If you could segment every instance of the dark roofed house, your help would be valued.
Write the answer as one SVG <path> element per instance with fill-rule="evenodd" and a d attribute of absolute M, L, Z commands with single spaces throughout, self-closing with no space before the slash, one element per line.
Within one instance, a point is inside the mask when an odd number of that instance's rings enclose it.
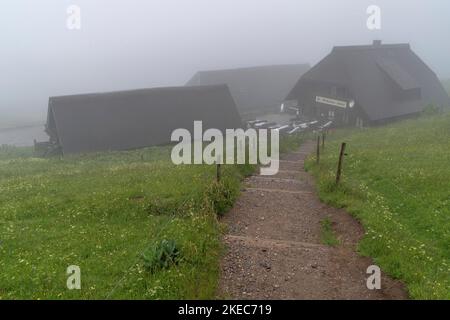
<path fill-rule="evenodd" d="M 224 85 L 216 86 L 182 87 L 144 89 L 128 91 L 55 97 L 49 98 L 48 116 L 46 129 L 52 144 L 58 146 L 63 154 L 118 150 L 127 150 L 170 143 L 172 131 L 179 128 L 185 128 L 193 132 L 193 122 L 197 120 L 203 121 L 203 129 L 216 128 L 220 130 L 242 128 L 242 123 L 229 89 Z"/>
<path fill-rule="evenodd" d="M 450 106 L 450 100 L 445 90 L 436 75 L 411 49 L 409 44 L 383 44 L 379 41 L 374 41 L 373 45 L 335 47 L 329 55 L 304 74 L 286 98 L 286 100 L 296 100 L 306 116 L 332 119 L 336 124 L 361 126 L 369 124 L 377 124 L 418 114 L 427 104 L 433 104 L 438 107 L 445 107 Z"/>
<path fill-rule="evenodd" d="M 306 64 L 298 64 L 294 65 L 279 65 L 242 68 L 225 70 L 203 71 L 197 73 L 187 82 L 186 86 L 225 84 L 230 88 L 231 93 L 242 116 L 252 113 L 264 112 L 278 110 L 285 97 L 304 73 L 309 70 L 310 66 Z"/>

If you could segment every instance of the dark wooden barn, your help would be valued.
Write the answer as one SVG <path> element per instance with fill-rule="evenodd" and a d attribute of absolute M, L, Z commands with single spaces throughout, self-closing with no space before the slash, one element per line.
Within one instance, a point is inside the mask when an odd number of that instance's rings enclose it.
<path fill-rule="evenodd" d="M 269 112 L 279 110 L 281 104 L 286 96 L 305 72 L 311 67 L 307 64 L 297 64 L 295 65 L 277 65 L 242 68 L 225 70 L 203 71 L 198 72 L 187 82 L 186 86 L 206 85 L 227 84 L 236 103 L 239 112 L 244 117 L 249 114 L 255 114 Z"/>
<path fill-rule="evenodd" d="M 354 125 L 359 126 L 374 125 L 418 114 L 429 104 L 433 104 L 437 107 L 445 107 L 450 106 L 450 99 L 435 73 L 412 51 L 409 44 L 383 44 L 379 41 L 374 41 L 373 45 L 334 47 L 331 53 L 301 77 L 297 84 L 287 96 L 286 101 L 294 101 L 301 109 L 305 116 L 313 118 L 324 118 L 332 120 L 338 125 Z"/>
<path fill-rule="evenodd" d="M 48 115 L 46 128 L 51 144 L 64 154 L 117 150 L 127 150 L 170 143 L 172 131 L 179 128 L 189 129 L 192 134 L 194 121 L 199 120 L 203 121 L 203 129 L 216 128 L 220 130 L 242 128 L 242 123 L 235 104 L 227 86 L 223 85 L 216 86 L 180 87 L 146 89 L 116 92 L 53 97 L 49 99 Z"/>

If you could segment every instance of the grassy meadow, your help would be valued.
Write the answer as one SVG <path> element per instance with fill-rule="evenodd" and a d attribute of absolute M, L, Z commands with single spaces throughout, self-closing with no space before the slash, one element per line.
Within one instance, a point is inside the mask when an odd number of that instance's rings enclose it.
<path fill-rule="evenodd" d="M 136 151 L 111 153 L 74 157 L 44 159 L 32 157 L 30 150 L 25 148 L 2 147 L 0 156 L 0 299 L 7 299 L 77 299 L 134 298 L 145 299 L 188 298 L 193 299 L 213 297 L 217 280 L 219 255 L 221 251 L 219 226 L 216 216 L 218 210 L 226 209 L 238 195 L 240 179 L 253 170 L 250 166 L 224 166 L 222 188 L 214 187 L 215 167 L 206 165 L 176 166 L 170 162 L 170 148 L 153 148 Z M 141 255 L 161 239 L 175 240 L 183 258 L 173 267 L 153 272 L 145 270 Z M 76 265 L 81 267 L 82 290 L 68 290 L 66 286 L 66 268 L 70 265 Z"/>
<path fill-rule="evenodd" d="M 364 255 L 373 257 L 382 270 L 403 281 L 407 286 L 410 296 L 417 299 L 450 299 L 450 114 L 405 121 L 378 128 L 338 130 L 328 136 L 328 142 L 322 156 L 320 165 L 315 165 L 315 159 L 308 159 L 307 168 L 317 177 L 320 196 L 322 200 L 337 207 L 343 207 L 359 219 L 365 228 L 366 234 L 359 246 L 359 251 Z M 339 150 L 341 142 L 348 142 L 343 169 L 343 180 L 339 187 L 334 186 Z"/>
<path fill-rule="evenodd" d="M 33 156 L 32 149 L 0 146 L 0 299 L 211 299 L 215 297 L 218 278 L 220 257 L 223 249 L 220 241 L 223 228 L 217 218 L 231 207 L 239 194 L 241 178 L 252 173 L 256 167 L 249 165 L 226 165 L 222 167 L 222 179 L 220 184 L 215 183 L 216 167 L 206 165 L 173 165 L 170 159 L 171 147 L 158 147 L 126 152 L 115 152 L 57 158 L 38 158 Z M 81 268 L 81 290 L 68 290 L 66 269 L 73 264 Z M 279 149 L 287 151 L 299 146 L 301 136 L 283 140 Z"/>

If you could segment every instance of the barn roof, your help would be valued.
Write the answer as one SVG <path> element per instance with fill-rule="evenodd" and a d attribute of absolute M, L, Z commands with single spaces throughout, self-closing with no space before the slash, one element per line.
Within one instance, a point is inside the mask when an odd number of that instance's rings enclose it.
<path fill-rule="evenodd" d="M 334 47 L 331 53 L 315 66 L 305 73 L 285 100 L 295 99 L 299 96 L 300 89 L 305 82 L 312 83 L 325 83 L 347 87 L 354 98 L 363 108 L 371 120 L 379 120 L 419 112 L 429 103 L 441 106 L 450 106 L 450 100 L 445 90 L 436 75 L 411 49 L 409 44 L 382 44 L 376 41 L 373 45 L 359 46 L 350 46 Z M 393 98 L 392 91 L 395 86 L 403 90 L 420 89 L 421 99 L 406 101 Z"/>
<path fill-rule="evenodd" d="M 186 86 L 222 84 L 228 84 L 232 95 L 236 102 L 239 112 L 243 114 L 256 109 L 269 108 L 280 105 L 286 96 L 298 80 L 310 67 L 308 64 L 295 64 L 291 65 L 275 65 L 223 70 L 203 71 L 198 72 L 187 82 Z"/>
<path fill-rule="evenodd" d="M 64 154 L 71 153 L 79 153 L 114 150 L 126 150 L 170 143 L 171 134 L 174 129 L 185 128 L 192 132 L 194 120 L 203 120 L 203 129 L 214 128 L 222 130 L 242 127 L 241 120 L 232 97 L 227 86 L 222 85 L 216 86 L 182 87 L 160 88 L 55 97 L 49 99 L 47 130 L 52 140 L 57 141 L 62 148 Z"/>

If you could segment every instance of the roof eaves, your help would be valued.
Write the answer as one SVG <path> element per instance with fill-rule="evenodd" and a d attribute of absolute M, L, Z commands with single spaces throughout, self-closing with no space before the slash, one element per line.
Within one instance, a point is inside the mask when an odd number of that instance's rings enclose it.
<path fill-rule="evenodd" d="M 366 45 L 346 46 L 335 46 L 333 47 L 333 51 L 342 51 L 347 50 L 345 51 L 352 50 L 370 50 L 391 49 L 410 49 L 410 44 L 408 43 L 403 43 L 399 44 L 384 44 L 376 46 L 372 45 Z"/>

